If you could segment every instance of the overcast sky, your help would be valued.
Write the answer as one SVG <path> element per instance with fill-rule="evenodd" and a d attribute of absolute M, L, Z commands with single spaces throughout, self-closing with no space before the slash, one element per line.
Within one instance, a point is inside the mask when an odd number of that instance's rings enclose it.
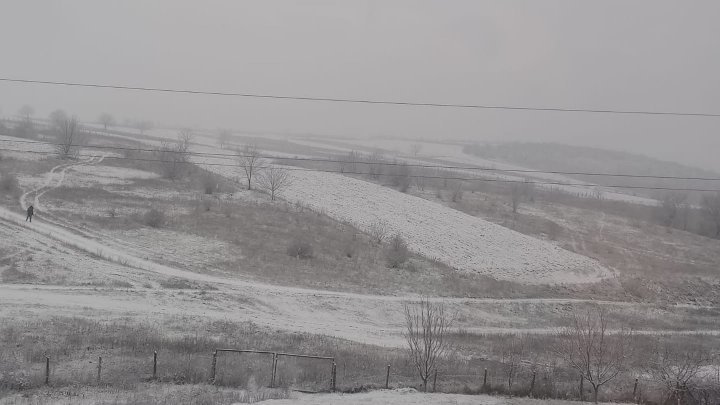
<path fill-rule="evenodd" d="M 124 1 L 72 0 L 64 1 L 0 0 L 0 77 L 307 96 L 549 107 L 649 110 L 720 113 L 720 1 L 604 0 L 493 0 L 362 0 L 346 1 L 332 0 Z M 59 107 L 89 121 L 105 110 L 120 118 L 147 119 L 162 123 L 255 131 L 327 134 L 341 136 L 391 136 L 445 139 L 552 141 L 625 150 L 720 170 L 720 118 L 689 118 L 466 110 L 413 107 L 352 105 L 183 95 L 170 95 L 108 90 L 58 88 L 0 82 L 0 107 L 4 115 L 13 115 L 22 104 L 34 105 L 40 117 Z"/>

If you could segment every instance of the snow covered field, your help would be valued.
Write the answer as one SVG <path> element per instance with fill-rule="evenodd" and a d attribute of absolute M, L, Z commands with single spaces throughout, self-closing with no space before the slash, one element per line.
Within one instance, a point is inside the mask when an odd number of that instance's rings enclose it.
<path fill-rule="evenodd" d="M 377 223 L 386 224 L 390 235 L 399 234 L 407 241 L 410 249 L 420 254 L 447 264 L 462 271 L 480 273 L 499 279 L 532 284 L 579 283 L 598 281 L 611 276 L 611 272 L 599 265 L 596 261 L 570 252 L 553 245 L 432 202 L 371 183 L 336 174 L 313 172 L 292 172 L 294 183 L 283 192 L 282 197 L 289 201 L 300 201 L 316 211 L 325 213 L 336 220 L 348 222 L 367 232 Z"/>
<path fill-rule="evenodd" d="M 483 274 L 497 279 L 532 284 L 585 283 L 599 281 L 613 274 L 594 260 L 565 250 L 551 244 L 441 205 L 374 184 L 337 174 L 306 171 L 292 171 L 293 184 L 281 193 L 281 198 L 292 203 L 297 201 L 318 212 L 324 213 L 336 220 L 350 223 L 368 233 L 378 222 L 386 226 L 390 235 L 400 234 L 406 241 L 411 250 L 426 257 L 437 260 L 461 271 Z M 235 180 L 239 174 L 238 168 L 230 166 L 209 166 L 205 165 L 206 169 Z M 201 164 L 228 164 L 227 157 L 193 156 L 192 161 Z M 205 153 L 223 153 L 222 149 L 206 145 L 193 147 L 193 151 Z"/>
<path fill-rule="evenodd" d="M 0 153 L 5 156 L 20 160 L 40 160 L 46 157 L 55 150 L 54 146 L 49 144 L 30 142 L 27 140 L 15 137 L 0 135 L 0 149 L 8 149 L 13 151 L 2 150 Z"/>

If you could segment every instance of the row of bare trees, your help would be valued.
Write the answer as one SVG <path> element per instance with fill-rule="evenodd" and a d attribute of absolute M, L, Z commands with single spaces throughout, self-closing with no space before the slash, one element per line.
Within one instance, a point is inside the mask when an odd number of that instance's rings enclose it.
<path fill-rule="evenodd" d="M 654 346 L 648 351 L 646 347 L 641 358 L 638 362 L 638 336 L 629 329 L 623 327 L 611 329 L 608 313 L 599 306 L 582 312 L 574 312 L 568 326 L 560 329 L 552 336 L 551 351 L 557 361 L 553 366 L 571 370 L 591 387 L 594 400 L 597 404 L 601 390 L 622 375 L 644 375 L 660 390 L 664 391 L 664 400 L 679 404 L 706 403 L 712 395 L 720 396 L 720 383 L 704 373 L 713 363 L 714 358 L 707 348 L 691 344 L 680 345 L 654 338 Z M 423 385 L 427 389 L 428 380 L 443 364 L 454 350 L 452 343 L 452 329 L 455 316 L 449 312 L 443 303 L 424 298 L 417 303 L 404 305 L 405 329 L 408 357 Z M 497 358 L 504 364 L 508 392 L 512 392 L 514 381 L 520 368 L 526 364 L 537 365 L 538 354 L 530 348 L 528 335 L 519 335 L 504 338 Z"/>

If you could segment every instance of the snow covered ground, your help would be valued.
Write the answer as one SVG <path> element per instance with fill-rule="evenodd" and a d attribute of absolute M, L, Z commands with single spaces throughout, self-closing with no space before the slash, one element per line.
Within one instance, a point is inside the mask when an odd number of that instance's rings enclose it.
<path fill-rule="evenodd" d="M 294 393 L 290 399 L 272 400 L 264 402 L 269 405 L 304 404 L 311 405 L 337 404 L 352 405 L 368 404 L 389 405 L 423 405 L 427 404 L 450 405 L 552 405 L 568 405 L 577 403 L 572 401 L 552 400 L 543 400 L 524 398 L 510 398 L 498 396 L 422 393 L 410 388 L 389 390 L 382 390 L 353 394 L 334 393 L 330 394 L 306 394 Z"/>
<path fill-rule="evenodd" d="M 305 171 L 292 171 L 293 184 L 281 193 L 280 197 L 290 202 L 300 202 L 317 212 L 321 212 L 337 220 L 350 223 L 367 233 L 377 224 L 383 224 L 391 235 L 400 234 L 407 242 L 411 250 L 426 257 L 442 262 L 461 271 L 479 273 L 498 279 L 531 284 L 585 283 L 598 281 L 612 276 L 612 272 L 594 260 L 562 249 L 554 245 L 438 204 L 371 183 L 347 177 L 340 174 Z M 191 159 L 211 171 L 235 180 L 240 173 L 237 167 L 227 166 L 230 162 L 227 157 L 195 156 Z M 222 149 L 209 145 L 193 145 L 192 151 L 206 153 L 228 153 Z"/>
<path fill-rule="evenodd" d="M 462 271 L 480 273 L 499 279 L 532 284 L 580 283 L 597 281 L 611 276 L 611 272 L 593 260 L 562 249 L 554 245 L 438 204 L 371 183 L 331 173 L 309 172 L 291 172 L 295 182 L 282 193 L 282 197 L 289 201 L 300 201 L 316 211 L 324 213 L 337 220 L 351 223 L 363 231 L 369 232 L 377 224 L 385 224 L 390 235 L 399 234 L 407 241 L 410 249 L 422 255 L 442 262 Z"/>
<path fill-rule="evenodd" d="M 51 153 L 55 151 L 54 146 L 45 143 L 33 142 L 20 138 L 0 135 L 0 149 L 8 149 L 13 151 L 0 150 L 1 155 L 20 160 L 40 160 L 46 158 Z"/>

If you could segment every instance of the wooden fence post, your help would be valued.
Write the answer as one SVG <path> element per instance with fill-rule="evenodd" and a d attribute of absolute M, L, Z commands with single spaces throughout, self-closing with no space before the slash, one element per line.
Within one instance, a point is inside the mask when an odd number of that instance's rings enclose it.
<path fill-rule="evenodd" d="M 584 401 L 584 390 L 583 386 L 584 380 L 583 376 L 581 374 L 580 379 L 580 401 Z"/>
<path fill-rule="evenodd" d="M 638 382 L 638 378 L 636 378 L 635 381 L 633 391 L 633 401 L 635 402 L 637 399 L 637 395 Z"/>
<path fill-rule="evenodd" d="M 486 367 L 484 370 L 483 385 L 482 384 L 483 391 L 488 391 L 487 380 L 488 371 Z"/>
<path fill-rule="evenodd" d="M 434 372 L 433 383 L 432 391 L 434 394 L 436 390 L 437 374 L 437 370 L 436 368 Z"/>
<path fill-rule="evenodd" d="M 47 385 L 49 384 L 50 366 L 50 357 L 48 356 L 46 356 L 46 360 L 45 377 L 45 384 Z"/>
<path fill-rule="evenodd" d="M 331 371 L 331 392 L 335 392 L 336 390 L 337 375 L 336 370 L 336 364 L 333 360 Z"/>
<path fill-rule="evenodd" d="M 531 383 L 530 387 L 529 396 L 532 397 L 534 396 L 534 390 L 536 378 L 536 373 L 537 372 L 533 371 Z"/>
<path fill-rule="evenodd" d="M 216 375 L 217 352 L 217 350 L 216 349 L 213 353 L 211 368 L 210 382 L 213 384 L 215 383 Z"/>
<path fill-rule="evenodd" d="M 276 371 L 277 357 L 277 353 L 273 353 L 271 371 L 271 377 L 270 388 L 274 388 L 275 383 Z"/>
<path fill-rule="evenodd" d="M 102 358 L 100 355 L 98 359 L 97 374 L 97 383 L 99 384 L 101 380 L 101 374 L 102 362 Z"/>
<path fill-rule="evenodd" d="M 153 362 L 153 379 L 154 381 L 157 377 L 157 351 L 154 351 Z"/>
<path fill-rule="evenodd" d="M 386 370 L 386 378 L 385 389 L 389 389 L 389 382 L 390 370 L 391 366 L 392 365 L 388 364 Z"/>

